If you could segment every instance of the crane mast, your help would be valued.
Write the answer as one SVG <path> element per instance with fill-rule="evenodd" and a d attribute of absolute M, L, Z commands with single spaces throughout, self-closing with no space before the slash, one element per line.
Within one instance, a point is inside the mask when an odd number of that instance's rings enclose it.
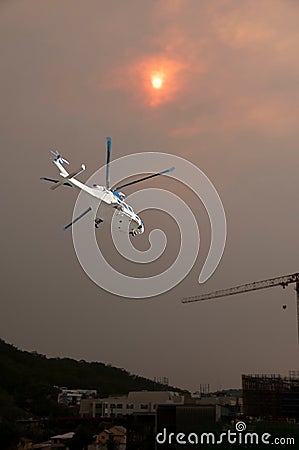
<path fill-rule="evenodd" d="M 298 339 L 299 342 L 299 273 L 295 273 L 289 275 L 263 280 L 245 284 L 230 288 L 199 295 L 196 296 L 186 297 L 182 299 L 182 303 L 189 303 L 217 298 L 239 294 L 252 291 L 264 289 L 277 286 L 287 287 L 289 284 L 293 283 L 297 284 L 295 288 L 297 293 L 297 317 Z"/>

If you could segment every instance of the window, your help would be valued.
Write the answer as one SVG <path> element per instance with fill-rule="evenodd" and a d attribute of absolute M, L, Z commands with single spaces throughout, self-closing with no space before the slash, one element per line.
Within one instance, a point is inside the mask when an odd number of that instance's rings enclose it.
<path fill-rule="evenodd" d="M 148 409 L 148 404 L 141 404 L 140 407 L 142 409 Z"/>
<path fill-rule="evenodd" d="M 114 404 L 110 404 L 110 408 L 112 408 L 112 409 L 116 407 L 116 405 Z"/>
<path fill-rule="evenodd" d="M 127 404 L 126 407 L 128 409 L 134 409 L 134 405 L 132 404 Z"/>
<path fill-rule="evenodd" d="M 123 404 L 122 406 L 122 404 L 117 404 L 116 408 L 118 409 L 122 409 Z"/>

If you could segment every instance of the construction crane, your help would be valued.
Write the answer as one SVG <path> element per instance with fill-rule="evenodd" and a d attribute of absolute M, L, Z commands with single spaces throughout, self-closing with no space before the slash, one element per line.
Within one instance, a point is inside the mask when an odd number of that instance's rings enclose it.
<path fill-rule="evenodd" d="M 285 288 L 292 283 L 296 283 L 295 289 L 297 293 L 297 318 L 298 340 L 299 343 L 299 273 L 292 274 L 283 276 L 260 281 L 249 283 L 242 285 L 230 288 L 190 297 L 183 298 L 181 303 L 189 303 L 213 299 L 221 297 L 229 296 L 252 291 L 264 289 L 277 286 L 281 286 Z"/>

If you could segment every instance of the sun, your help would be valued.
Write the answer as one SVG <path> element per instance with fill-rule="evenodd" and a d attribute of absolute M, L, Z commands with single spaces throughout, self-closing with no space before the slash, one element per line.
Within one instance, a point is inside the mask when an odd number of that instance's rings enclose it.
<path fill-rule="evenodd" d="M 157 89 L 161 89 L 163 84 L 163 80 L 161 76 L 155 75 L 153 76 L 152 77 L 152 84 L 153 88 Z"/>

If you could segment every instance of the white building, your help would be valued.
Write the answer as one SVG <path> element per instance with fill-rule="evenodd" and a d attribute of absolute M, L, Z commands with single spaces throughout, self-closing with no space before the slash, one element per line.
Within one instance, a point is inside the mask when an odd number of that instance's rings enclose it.
<path fill-rule="evenodd" d="M 58 403 L 63 404 L 68 406 L 72 405 L 76 405 L 79 406 L 81 401 L 82 397 L 93 398 L 91 397 L 96 397 L 97 393 L 97 390 L 77 389 L 73 390 L 65 388 L 62 388 L 61 391 L 58 396 Z"/>
<path fill-rule="evenodd" d="M 147 414 L 145 413 L 154 414 L 156 411 L 157 405 L 162 404 L 184 404 L 184 396 L 178 393 L 170 391 L 132 391 L 126 396 L 102 398 L 103 399 L 82 399 L 80 403 L 80 415 L 83 417 L 103 417 L 120 416 L 130 414 Z"/>

